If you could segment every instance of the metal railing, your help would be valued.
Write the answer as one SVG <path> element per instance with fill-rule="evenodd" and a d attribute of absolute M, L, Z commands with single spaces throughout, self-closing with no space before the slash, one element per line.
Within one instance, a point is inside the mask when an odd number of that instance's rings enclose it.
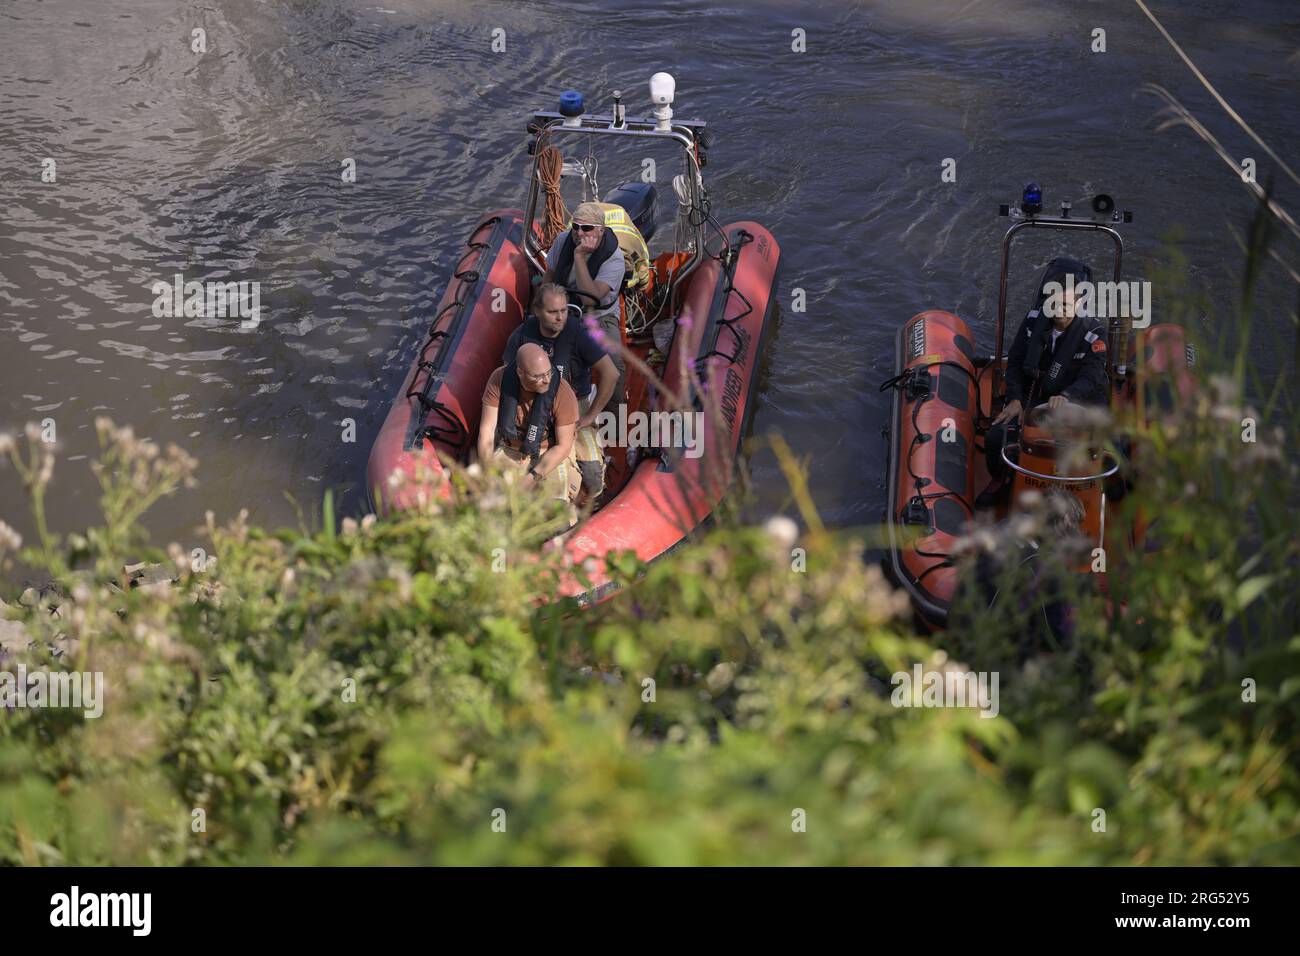
<path fill-rule="evenodd" d="M 704 208 L 704 196 L 697 147 L 696 132 L 706 127 L 702 121 L 674 121 L 670 131 L 657 130 L 655 119 L 627 117 L 621 125 L 615 125 L 614 117 L 607 115 L 584 115 L 577 126 L 565 125 L 564 118 L 560 113 L 542 112 L 534 115 L 530 129 L 536 132 L 538 148 L 534 150 L 528 197 L 524 213 L 524 250 L 531 264 L 540 272 L 546 272 L 546 250 L 540 247 L 533 230 L 539 192 L 542 186 L 539 164 L 544 140 L 558 135 L 587 134 L 673 141 L 681 146 L 687 158 L 690 207 L 695 212 Z M 704 255 L 704 215 L 692 215 L 689 221 L 695 236 L 690 258 L 674 271 L 671 284 L 674 288 L 698 266 Z"/>
<path fill-rule="evenodd" d="M 1007 290 L 1007 279 L 1009 270 L 1011 241 L 1020 230 L 1038 228 L 1099 232 L 1108 235 L 1115 242 L 1114 283 L 1120 281 L 1122 267 L 1123 241 L 1119 233 L 1108 225 L 1094 221 L 1035 216 L 1016 223 L 1008 229 L 1003 239 L 1001 265 L 999 281 L 999 298 L 994 357 L 996 365 L 994 372 L 993 394 L 995 398 L 1002 393 L 1001 387 L 1005 373 L 1000 359 L 1006 358 L 1003 349 L 1005 329 Z M 1114 339 L 1123 329 L 1117 329 L 1108 320 L 1107 327 L 1107 378 L 1113 382 L 1115 375 L 1116 343 Z"/>

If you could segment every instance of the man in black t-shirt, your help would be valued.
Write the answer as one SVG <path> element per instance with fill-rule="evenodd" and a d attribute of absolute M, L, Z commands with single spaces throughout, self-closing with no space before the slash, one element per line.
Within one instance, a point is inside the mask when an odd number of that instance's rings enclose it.
<path fill-rule="evenodd" d="M 580 412 L 575 449 L 584 492 L 590 499 L 601 493 L 604 483 L 604 456 L 593 424 L 612 396 L 620 374 L 611 357 L 589 334 L 577 312 L 568 310 L 568 295 L 563 286 L 547 282 L 537 289 L 533 314 L 512 334 L 503 353 L 503 364 L 509 364 L 522 344 L 531 342 L 539 345 L 547 352 L 556 368 L 571 385 L 579 400 Z"/>

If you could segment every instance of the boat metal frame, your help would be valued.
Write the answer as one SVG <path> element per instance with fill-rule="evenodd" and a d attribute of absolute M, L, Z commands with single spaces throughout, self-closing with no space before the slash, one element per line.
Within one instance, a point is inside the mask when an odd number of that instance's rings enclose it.
<path fill-rule="evenodd" d="M 1003 237 L 999 278 L 998 311 L 995 329 L 995 363 L 993 396 L 995 400 L 1003 393 L 1004 365 L 1007 357 L 1003 350 L 1006 324 L 1007 286 L 1012 242 L 1015 236 L 1025 230 L 1040 229 L 1095 232 L 1111 237 L 1115 246 L 1113 280 L 1116 284 L 1121 281 L 1124 242 L 1120 234 L 1110 223 L 1089 219 L 1068 218 L 1069 207 L 1065 206 L 1061 217 L 1018 214 L 1025 216 L 1009 228 Z M 1110 316 L 1107 325 L 1107 374 L 1112 382 L 1124 378 L 1127 372 L 1126 364 L 1116 367 L 1116 356 L 1121 347 L 1127 357 L 1131 332 L 1130 320 Z M 1109 222 L 1120 222 L 1120 214 L 1116 212 Z M 1125 212 L 1124 221 L 1131 221 L 1131 214 Z"/>
<path fill-rule="evenodd" d="M 569 125 L 560 112 L 535 112 L 528 131 L 536 137 L 530 173 L 529 188 L 524 214 L 524 251 L 531 265 L 541 273 L 545 272 L 547 250 L 540 247 L 533 226 L 537 213 L 538 197 L 542 187 L 539 164 L 542 144 L 550 138 L 569 135 L 613 136 L 671 142 L 680 146 L 686 157 L 691 211 L 689 221 L 693 234 L 691 257 L 674 271 L 670 284 L 674 297 L 682 283 L 701 262 L 705 255 L 704 227 L 707 217 L 704 213 L 706 197 L 701 170 L 699 133 L 707 127 L 702 120 L 673 120 L 669 130 L 660 130 L 654 118 L 584 114 L 577 125 Z"/>
<path fill-rule="evenodd" d="M 1080 231 L 1100 233 L 1110 237 L 1114 243 L 1113 282 L 1121 282 L 1124 245 L 1122 236 L 1110 223 L 1131 222 L 1132 214 L 1115 212 L 1106 220 L 1069 218 L 1070 204 L 1063 204 L 1061 217 L 1023 213 L 1008 206 L 1002 206 L 1002 214 L 1019 218 L 1003 236 L 999 282 L 999 300 L 995 334 L 993 401 L 1002 395 L 1007 356 L 1003 351 L 1006 322 L 1007 287 L 1012 241 L 1021 231 L 1037 228 L 1062 231 Z M 1107 379 L 1114 385 L 1127 376 L 1127 359 L 1132 331 L 1129 319 L 1111 316 L 1107 321 Z M 1019 474 L 1044 480 L 1068 484 L 1108 478 L 1118 471 L 1118 463 L 1101 474 L 1071 478 L 1041 474 L 1009 460 L 1006 445 L 999 450 L 1003 461 Z M 1116 356 L 1122 351 L 1126 359 L 1116 366 Z"/>
<path fill-rule="evenodd" d="M 1000 450 L 1002 461 L 1014 471 L 1023 476 L 1041 479 L 1056 484 L 1080 484 L 1110 478 L 1120 470 L 1118 461 L 1105 471 L 1096 474 L 1080 476 L 1062 476 L 1054 474 L 1044 474 L 1025 467 L 1010 459 L 1007 454 L 1008 444 L 1004 444 Z"/>

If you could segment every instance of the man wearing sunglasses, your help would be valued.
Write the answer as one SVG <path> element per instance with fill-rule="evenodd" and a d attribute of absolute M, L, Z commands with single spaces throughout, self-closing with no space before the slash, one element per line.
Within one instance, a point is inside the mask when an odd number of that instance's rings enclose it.
<path fill-rule="evenodd" d="M 573 227 L 558 235 L 548 254 L 544 283 L 556 282 L 585 294 L 573 297 L 589 317 L 594 315 L 604 334 L 603 345 L 612 359 L 619 375 L 610 403 L 612 412 L 622 402 L 625 378 L 625 364 L 621 352 L 622 341 L 618 318 L 618 294 L 624 280 L 625 258 L 614 233 L 604 225 L 604 210 L 596 202 L 584 202 L 573 211 Z M 595 414 L 605 409 L 596 407 Z"/>
<path fill-rule="evenodd" d="M 558 235 L 548 254 L 544 282 L 557 282 L 585 294 L 576 297 L 585 312 L 593 312 L 598 316 L 617 311 L 617 293 L 624 279 L 625 260 L 614 233 L 604 226 L 604 211 L 597 203 L 581 203 L 574 211 L 572 228 Z"/>

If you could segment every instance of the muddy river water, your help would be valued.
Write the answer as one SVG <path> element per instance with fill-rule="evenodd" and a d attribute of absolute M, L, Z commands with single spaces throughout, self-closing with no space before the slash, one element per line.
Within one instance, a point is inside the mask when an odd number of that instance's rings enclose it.
<path fill-rule="evenodd" d="M 410 364 L 467 230 L 481 211 L 523 202 L 524 121 L 574 87 L 598 105 L 617 87 L 636 111 L 647 106 L 646 81 L 658 69 L 676 74 L 678 116 L 708 120 L 715 130 L 706 181 L 720 222 L 750 217 L 769 226 L 783 247 L 782 318 L 754 431 L 779 431 L 812 465 L 812 491 L 826 521 L 841 527 L 878 521 L 884 500 L 881 430 L 889 408 L 876 386 L 890 374 L 897 325 L 924 307 L 952 308 L 977 325 L 987 347 L 997 293 L 1000 203 L 1015 198 L 1028 178 L 1043 183 L 1049 204 L 1109 192 L 1136 216 L 1126 233 L 1129 279 L 1153 275 L 1177 243 L 1187 280 L 1211 289 L 1212 307 L 1198 322 L 1230 321 L 1251 200 L 1240 179 L 1186 126 L 1159 130 L 1161 102 L 1142 87 L 1160 83 L 1200 116 L 1233 156 L 1271 163 L 1219 109 L 1131 0 L 1072 3 L 1019 0 L 896 0 L 868 3 L 522 3 L 426 0 L 0 0 L 0 431 L 53 419 L 62 451 L 50 504 L 56 530 L 73 531 L 95 521 L 95 416 L 108 415 L 156 441 L 180 443 L 200 460 L 199 486 L 159 505 L 146 519 L 155 542 L 190 541 L 205 509 L 226 517 L 246 506 L 260 522 L 291 523 L 332 488 L 356 509 L 369 444 Z M 1285 159 L 1300 156 L 1300 10 L 1292 0 L 1224 4 L 1218 0 L 1164 1 L 1152 8 L 1229 101 Z M 178 274 L 261 282 L 262 318 L 253 328 L 231 319 L 155 315 L 152 285 Z M 1261 296 L 1271 324 L 1253 339 L 1252 360 L 1273 375 L 1294 346 L 1295 283 L 1275 264 L 1264 273 Z M 770 453 L 753 460 L 758 514 L 783 506 L 786 485 Z M 0 467 L 0 519 L 32 533 L 13 468 Z M 1066 247 L 1046 241 L 1026 261 L 1034 268 Z M 1278 197 L 1300 207 L 1300 190 L 1279 176 Z M 356 160 L 355 184 L 339 175 L 344 159 Z M 946 159 L 955 160 L 956 182 L 942 181 Z M 354 420 L 356 441 L 343 441 L 343 420 Z M 1097 28 L 1105 31 L 1106 52 L 1093 52 Z"/>

